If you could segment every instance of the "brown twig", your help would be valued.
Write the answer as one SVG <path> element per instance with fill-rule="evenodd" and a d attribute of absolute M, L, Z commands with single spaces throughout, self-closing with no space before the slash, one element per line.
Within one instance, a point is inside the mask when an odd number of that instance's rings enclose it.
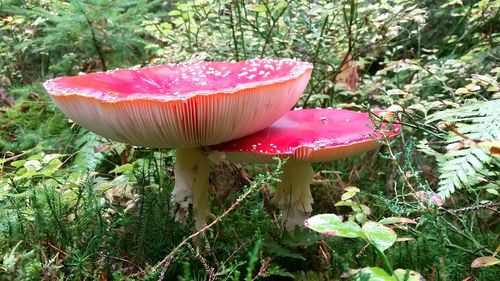
<path fill-rule="evenodd" d="M 21 153 L 7 158 L 1 159 L 3 163 L 5 163 L 11 161 L 17 160 L 17 159 L 22 157 L 26 155 L 26 153 L 24 152 Z"/>
<path fill-rule="evenodd" d="M 260 190 L 261 187 L 257 188 L 258 186 L 262 186 L 262 182 L 263 183 L 274 178 L 272 174 L 266 174 L 262 179 L 255 182 L 248 188 L 248 190 L 239 197 L 236 200 L 223 214 L 218 217 L 209 224 L 194 233 L 190 235 L 182 241 L 163 259 L 151 268 L 151 271 L 157 271 L 161 267 L 163 267 L 159 280 L 163 280 L 164 275 L 167 271 L 168 267 L 179 251 L 191 240 L 195 238 L 203 233 L 218 223 L 236 209 L 236 207 L 240 205 L 242 201 L 246 199 L 255 189 Z"/>

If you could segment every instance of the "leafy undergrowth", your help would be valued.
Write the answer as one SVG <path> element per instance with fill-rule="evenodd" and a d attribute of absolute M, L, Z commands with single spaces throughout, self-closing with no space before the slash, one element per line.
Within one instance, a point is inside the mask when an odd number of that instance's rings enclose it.
<path fill-rule="evenodd" d="M 498 222 L 499 170 L 499 65 L 498 22 L 500 7 L 496 1 L 405 1 L 237 1 L 181 1 L 177 2 L 96 0 L 92 1 L 0 1 L 0 184 L 0 280 L 341 280 L 416 280 L 416 275 L 429 280 L 498 280 L 499 227 Z M 254 57 L 296 57 L 314 63 L 315 71 L 298 107 L 332 106 L 358 110 L 389 108 L 387 119 L 403 124 L 403 133 L 392 141 L 382 141 L 380 150 L 334 162 L 313 164 L 315 175 L 311 188 L 314 199 L 314 218 L 306 228 L 285 232 L 281 214 L 272 202 L 281 164 L 243 165 L 224 162 L 211 166 L 211 210 L 215 219 L 243 199 L 231 212 L 202 235 L 183 243 L 191 233 L 192 219 L 185 223 L 177 222 L 169 203 L 173 184 L 174 151 L 133 147 L 101 138 L 71 122 L 54 105 L 39 83 L 48 78 L 110 68 L 204 59 L 242 59 Z M 170 254 L 173 258 L 160 264 Z"/>

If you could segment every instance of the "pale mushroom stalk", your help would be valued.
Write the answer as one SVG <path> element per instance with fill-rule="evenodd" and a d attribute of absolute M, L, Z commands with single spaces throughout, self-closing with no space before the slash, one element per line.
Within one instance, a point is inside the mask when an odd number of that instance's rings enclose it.
<path fill-rule="evenodd" d="M 288 159 L 283 168 L 282 173 L 280 176 L 280 181 L 277 186 L 272 202 L 281 210 L 286 229 L 292 229 L 298 225 L 302 225 L 305 220 L 310 216 L 312 209 L 313 198 L 310 190 L 310 186 L 314 173 L 310 163 L 302 161 L 298 161 L 293 159 Z"/>
<path fill-rule="evenodd" d="M 208 189 L 209 185 L 208 181 L 209 177 L 209 160 L 200 148 L 178 148 L 176 151 L 176 160 L 174 168 L 175 180 L 175 185 L 172 194 L 171 200 L 173 204 L 178 206 L 176 212 L 178 219 L 186 221 L 190 204 L 192 204 L 193 216 L 195 223 L 195 229 L 201 229 L 205 224 L 209 214 Z"/>

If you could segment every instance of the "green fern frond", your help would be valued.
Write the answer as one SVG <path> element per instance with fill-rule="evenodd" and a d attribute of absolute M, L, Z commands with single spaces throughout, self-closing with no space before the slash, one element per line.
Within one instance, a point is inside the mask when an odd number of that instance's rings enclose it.
<path fill-rule="evenodd" d="M 440 174 L 439 179 L 439 185 L 438 192 L 443 198 L 447 198 L 458 189 L 465 188 L 469 188 L 476 185 L 481 182 L 486 182 L 484 176 L 487 172 L 486 164 L 489 164 L 491 158 L 480 149 L 475 146 L 472 146 L 468 148 L 448 153 L 447 157 L 443 157 L 438 163 L 439 170 Z"/>
<path fill-rule="evenodd" d="M 103 153 L 95 153 L 95 147 L 100 144 L 106 141 L 101 137 L 85 130 L 75 144 L 79 147 L 78 152 L 77 152 L 73 161 L 73 167 L 78 175 L 85 174 L 90 171 L 94 171 L 104 158 Z"/>
<path fill-rule="evenodd" d="M 493 178 L 493 182 L 498 182 L 494 178 L 498 176 L 498 161 L 492 161 L 493 157 L 481 148 L 477 146 L 477 142 L 488 141 L 497 141 L 500 137 L 500 121 L 498 110 L 500 107 L 500 100 L 481 102 L 475 100 L 471 100 L 464 103 L 460 108 L 450 109 L 433 114 L 428 120 L 428 122 L 434 122 L 438 121 L 445 122 L 452 125 L 462 134 L 473 141 L 466 142 L 464 138 L 452 132 L 447 133 L 445 144 L 449 145 L 455 143 L 462 142 L 462 144 L 457 146 L 458 150 L 451 150 L 444 154 L 439 153 L 431 148 L 426 143 L 422 143 L 419 147 L 421 151 L 428 155 L 434 156 L 438 164 L 438 169 L 440 174 L 438 192 L 443 198 L 447 198 L 457 190 L 464 188 L 471 188 L 480 184 L 487 185 L 491 183 Z"/>
<path fill-rule="evenodd" d="M 454 125 L 458 131 L 466 135 L 471 139 L 484 141 L 493 140 L 498 140 L 500 137 L 500 114 L 498 110 L 500 109 L 500 100 L 494 100 L 482 102 L 475 100 L 467 100 L 461 107 L 437 112 L 430 116 L 427 122 L 431 122 L 442 121 Z M 461 139 L 461 137 L 454 134 L 448 135 L 448 142 L 452 143 Z"/>

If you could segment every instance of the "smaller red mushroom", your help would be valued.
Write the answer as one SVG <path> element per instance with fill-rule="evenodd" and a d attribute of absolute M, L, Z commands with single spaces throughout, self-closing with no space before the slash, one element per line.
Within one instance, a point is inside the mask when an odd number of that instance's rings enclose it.
<path fill-rule="evenodd" d="M 211 148 L 213 155 L 222 152 L 225 159 L 236 162 L 261 163 L 270 163 L 274 157 L 289 158 L 285 164 L 274 196 L 273 201 L 281 210 L 283 216 L 286 221 L 285 227 L 290 230 L 297 226 L 302 226 L 304 221 L 311 214 L 313 201 L 309 186 L 314 175 L 311 163 L 335 160 L 366 152 L 380 147 L 377 140 L 395 137 L 400 131 L 400 126 L 396 124 L 389 125 L 384 123 L 380 128 L 376 128 L 368 113 L 337 109 L 306 109 L 290 111 L 271 126 L 254 134 L 236 140 L 213 146 Z"/>

